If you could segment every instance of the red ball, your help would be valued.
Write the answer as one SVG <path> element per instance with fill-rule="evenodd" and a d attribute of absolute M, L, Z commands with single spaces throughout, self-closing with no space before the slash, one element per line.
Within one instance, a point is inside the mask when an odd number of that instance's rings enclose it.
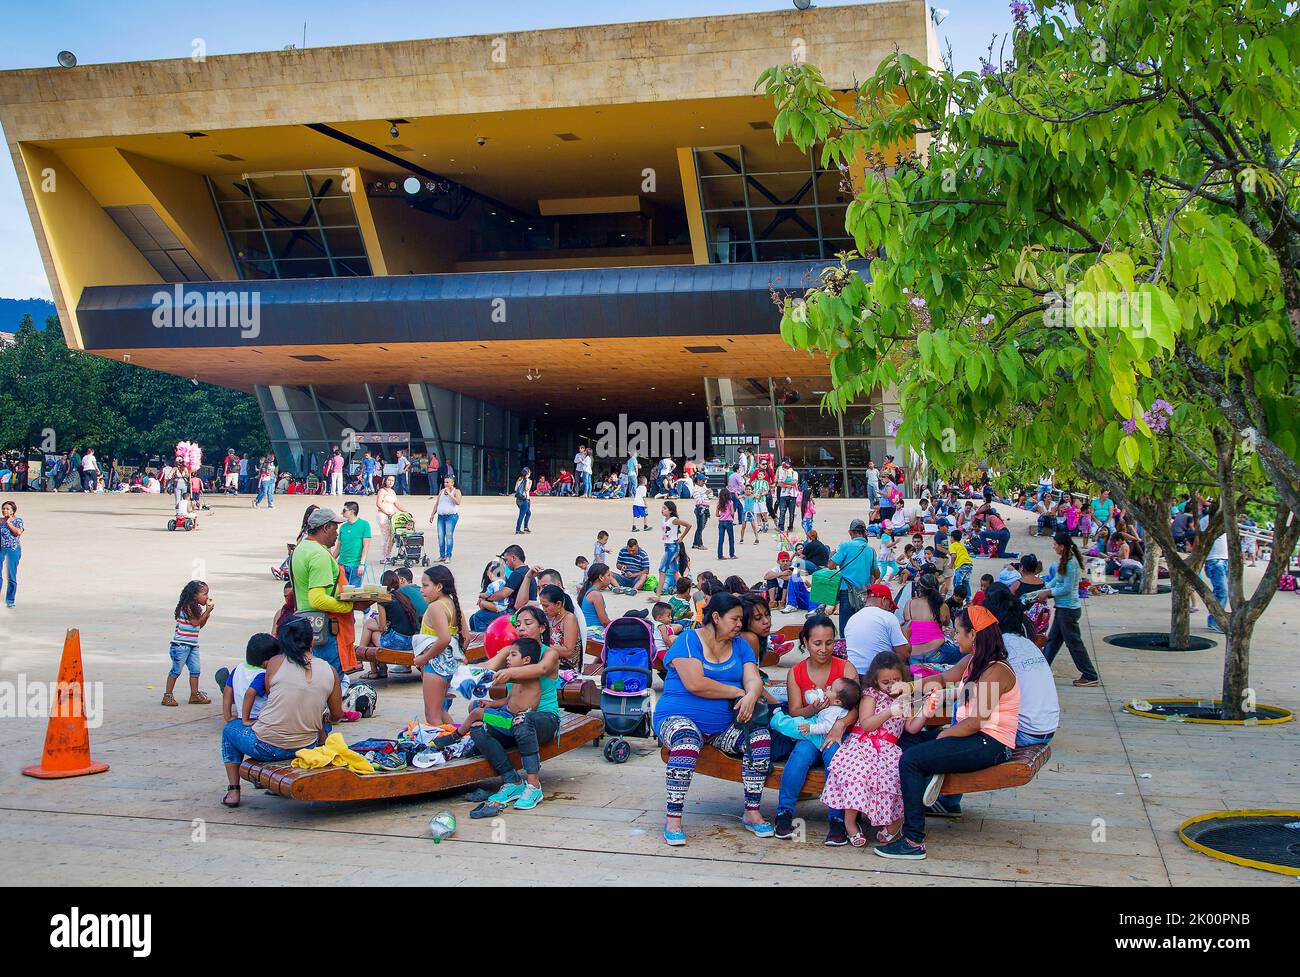
<path fill-rule="evenodd" d="M 502 649 L 513 643 L 518 637 L 518 633 L 508 614 L 493 620 L 486 630 L 484 636 L 484 646 L 487 657 L 492 658 Z"/>

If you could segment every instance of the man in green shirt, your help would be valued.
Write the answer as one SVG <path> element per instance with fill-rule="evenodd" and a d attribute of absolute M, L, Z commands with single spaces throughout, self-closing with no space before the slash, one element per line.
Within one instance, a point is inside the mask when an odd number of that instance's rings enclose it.
<path fill-rule="evenodd" d="M 359 506 L 354 500 L 344 503 L 343 510 L 344 521 L 338 528 L 338 563 L 345 572 L 350 585 L 359 586 L 363 583 L 372 533 L 369 522 L 359 517 Z"/>
<path fill-rule="evenodd" d="M 306 537 L 295 547 L 290 563 L 290 573 L 298 612 L 319 611 L 335 614 L 350 614 L 354 609 L 354 602 L 337 600 L 338 565 L 332 554 L 338 539 L 339 527 L 345 520 L 329 508 L 317 508 L 308 519 Z M 337 635 L 327 627 L 325 643 L 313 648 L 313 656 L 330 663 L 337 671 L 341 671 Z M 355 604 L 358 610 L 370 605 L 369 601 Z M 378 599 L 385 603 L 389 598 L 385 591 Z"/>

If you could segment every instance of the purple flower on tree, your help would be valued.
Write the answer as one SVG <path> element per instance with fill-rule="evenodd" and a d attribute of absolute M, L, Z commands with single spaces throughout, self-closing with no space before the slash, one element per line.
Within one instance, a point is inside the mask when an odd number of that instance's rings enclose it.
<path fill-rule="evenodd" d="M 1014 18 L 1017 23 L 1022 23 L 1025 19 L 1030 11 L 1030 4 L 1022 0 L 1013 0 L 1009 5 Z"/>
<path fill-rule="evenodd" d="M 1137 429 L 1137 423 L 1135 419 L 1130 418 L 1123 421 L 1122 426 L 1123 429 L 1126 434 L 1134 434 Z"/>

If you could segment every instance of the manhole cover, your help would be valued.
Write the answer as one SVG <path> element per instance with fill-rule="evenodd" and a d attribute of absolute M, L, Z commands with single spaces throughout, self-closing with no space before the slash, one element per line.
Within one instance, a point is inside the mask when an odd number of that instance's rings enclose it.
<path fill-rule="evenodd" d="M 1174 722 L 1196 723 L 1222 725 L 1273 725 L 1287 722 L 1294 718 L 1291 711 L 1281 707 L 1258 704 L 1243 720 L 1230 720 L 1221 718 L 1221 700 L 1197 699 L 1185 697 L 1163 698 L 1131 699 L 1124 705 L 1124 711 L 1134 715 Z"/>
<path fill-rule="evenodd" d="M 1300 811 L 1229 811 L 1201 815 L 1187 820 L 1180 826 L 1179 836 L 1188 846 L 1209 856 L 1236 864 L 1292 876 L 1300 876 Z"/>
<path fill-rule="evenodd" d="M 1137 632 L 1111 635 L 1104 638 L 1106 643 L 1116 646 L 1129 649 L 1160 651 L 1198 651 L 1216 647 L 1217 641 L 1201 636 L 1189 636 L 1188 647 L 1184 649 L 1170 649 L 1170 633 Z"/>

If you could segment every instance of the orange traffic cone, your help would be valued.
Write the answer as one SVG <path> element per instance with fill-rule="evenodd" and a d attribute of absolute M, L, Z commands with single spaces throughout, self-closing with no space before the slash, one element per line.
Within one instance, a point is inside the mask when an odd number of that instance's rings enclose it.
<path fill-rule="evenodd" d="M 41 764 L 22 769 L 22 774 L 43 779 L 65 778 L 105 772 L 110 768 L 108 764 L 93 761 L 90 756 L 89 736 L 84 709 L 84 684 L 79 633 L 78 629 L 69 629 L 66 635 L 55 695 L 51 697 L 51 711 Z"/>

